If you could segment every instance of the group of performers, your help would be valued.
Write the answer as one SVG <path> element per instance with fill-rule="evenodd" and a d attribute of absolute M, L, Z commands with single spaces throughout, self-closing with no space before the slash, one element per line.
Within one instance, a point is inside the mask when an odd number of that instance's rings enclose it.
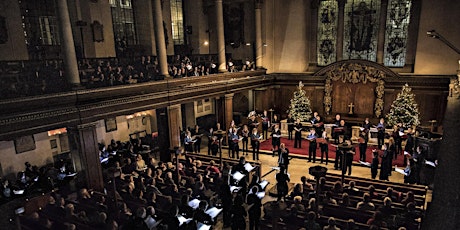
<path fill-rule="evenodd" d="M 228 157 L 239 159 L 241 150 L 246 157 L 250 152 L 249 143 L 251 144 L 253 160 L 259 160 L 260 141 L 265 140 L 271 136 L 272 156 L 278 155 L 278 165 L 283 167 L 287 171 L 289 160 L 289 151 L 281 140 L 280 122 L 276 114 L 271 120 L 265 111 L 258 116 L 253 110 L 248 116 L 248 123 L 240 127 L 236 126 L 233 120 L 227 131 L 223 131 L 218 123 L 215 128 L 210 128 L 206 135 L 208 139 L 208 155 L 216 155 L 220 151 L 225 137 L 228 144 Z M 380 180 L 387 180 L 391 174 L 393 161 L 399 155 L 405 154 L 404 166 L 408 165 L 413 172 L 422 166 L 417 160 L 422 154 L 417 152 L 412 127 L 405 130 L 402 124 L 395 125 L 390 136 L 386 133 L 386 123 L 382 117 L 376 125 L 371 124 L 369 118 L 365 118 L 360 129 L 358 142 L 359 160 L 363 163 L 367 163 L 366 154 L 371 128 L 377 128 L 377 149 L 374 150 L 370 165 L 372 178 L 376 178 L 378 166 L 380 162 Z M 290 113 L 287 118 L 288 134 L 288 140 L 294 139 L 294 148 L 302 148 L 302 131 L 308 131 L 306 138 L 309 142 L 308 155 L 308 162 L 316 163 L 316 148 L 321 149 L 320 163 L 328 164 L 329 158 L 329 139 L 322 120 L 318 113 L 314 112 L 312 117 L 307 126 L 298 119 L 294 119 Z M 351 131 L 338 113 L 333 121 L 331 145 L 336 147 L 336 153 L 334 169 L 342 170 L 344 174 L 351 174 L 352 164 L 355 153 L 355 147 L 351 141 Z M 195 126 L 193 130 L 187 132 L 184 140 L 186 152 L 200 153 L 201 138 L 204 134 L 200 132 L 199 126 Z M 414 178 L 408 178 L 407 181 L 419 181 L 418 177 Z M 402 146 L 403 140 L 407 140 L 403 150 Z M 262 128 L 259 133 L 260 123 Z M 384 139 L 388 138 L 387 144 Z"/>

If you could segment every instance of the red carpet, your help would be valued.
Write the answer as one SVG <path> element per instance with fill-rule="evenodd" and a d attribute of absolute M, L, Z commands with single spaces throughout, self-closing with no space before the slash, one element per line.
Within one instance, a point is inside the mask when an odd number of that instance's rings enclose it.
<path fill-rule="evenodd" d="M 282 137 L 281 139 L 281 143 L 285 143 L 286 146 L 289 150 L 290 154 L 296 154 L 306 156 L 308 156 L 309 141 L 305 140 L 302 140 L 302 148 L 294 148 L 294 140 L 290 140 Z M 260 143 L 260 150 L 271 151 L 272 147 L 271 143 L 271 139 L 266 140 Z M 371 163 L 372 157 L 372 150 L 377 148 L 377 146 L 371 146 L 369 144 L 366 153 L 366 161 Z M 329 160 L 335 160 L 336 147 L 329 144 Z M 393 165 L 397 164 L 399 168 L 403 166 L 403 155 L 398 155 L 396 160 L 393 160 Z M 356 147 L 356 153 L 354 157 L 354 161 L 359 162 L 359 149 L 357 144 Z M 318 145 L 317 152 L 316 150 L 317 161 L 321 156 L 321 152 Z M 380 161 L 381 163 L 381 158 Z"/>

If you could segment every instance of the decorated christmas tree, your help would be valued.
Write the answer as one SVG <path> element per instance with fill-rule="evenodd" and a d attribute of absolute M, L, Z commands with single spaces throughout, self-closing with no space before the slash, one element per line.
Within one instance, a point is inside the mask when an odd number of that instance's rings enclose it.
<path fill-rule="evenodd" d="M 386 117 L 387 123 L 392 126 L 401 122 L 404 127 L 418 126 L 420 123 L 419 117 L 420 115 L 418 108 L 418 106 L 415 101 L 415 95 L 411 91 L 412 89 L 406 83 L 402 89 L 401 93 L 398 93 L 397 97 L 393 102 L 389 113 Z"/>
<path fill-rule="evenodd" d="M 303 90 L 303 86 L 304 86 L 300 80 L 298 87 L 298 90 L 294 92 L 294 95 L 290 102 L 288 113 L 292 114 L 291 115 L 294 120 L 300 119 L 300 121 L 309 121 L 312 115 L 312 113 L 310 101 L 306 94 L 305 90 Z"/>

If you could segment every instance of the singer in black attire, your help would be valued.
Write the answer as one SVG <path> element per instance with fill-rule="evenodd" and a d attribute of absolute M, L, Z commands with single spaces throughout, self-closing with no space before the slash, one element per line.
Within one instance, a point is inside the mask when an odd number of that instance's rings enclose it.
<path fill-rule="evenodd" d="M 301 141 L 302 135 L 301 133 L 302 129 L 302 124 L 300 123 L 300 119 L 297 119 L 294 124 L 293 126 L 295 130 L 295 135 L 294 148 L 301 148 L 301 144 L 302 140 Z"/>

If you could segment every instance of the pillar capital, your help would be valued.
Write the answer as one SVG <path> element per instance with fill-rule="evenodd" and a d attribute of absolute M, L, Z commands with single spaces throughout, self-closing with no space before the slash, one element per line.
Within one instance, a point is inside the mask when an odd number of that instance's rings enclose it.
<path fill-rule="evenodd" d="M 234 93 L 228 93 L 230 94 L 225 94 L 225 98 L 228 99 L 230 99 L 234 97 Z"/>

